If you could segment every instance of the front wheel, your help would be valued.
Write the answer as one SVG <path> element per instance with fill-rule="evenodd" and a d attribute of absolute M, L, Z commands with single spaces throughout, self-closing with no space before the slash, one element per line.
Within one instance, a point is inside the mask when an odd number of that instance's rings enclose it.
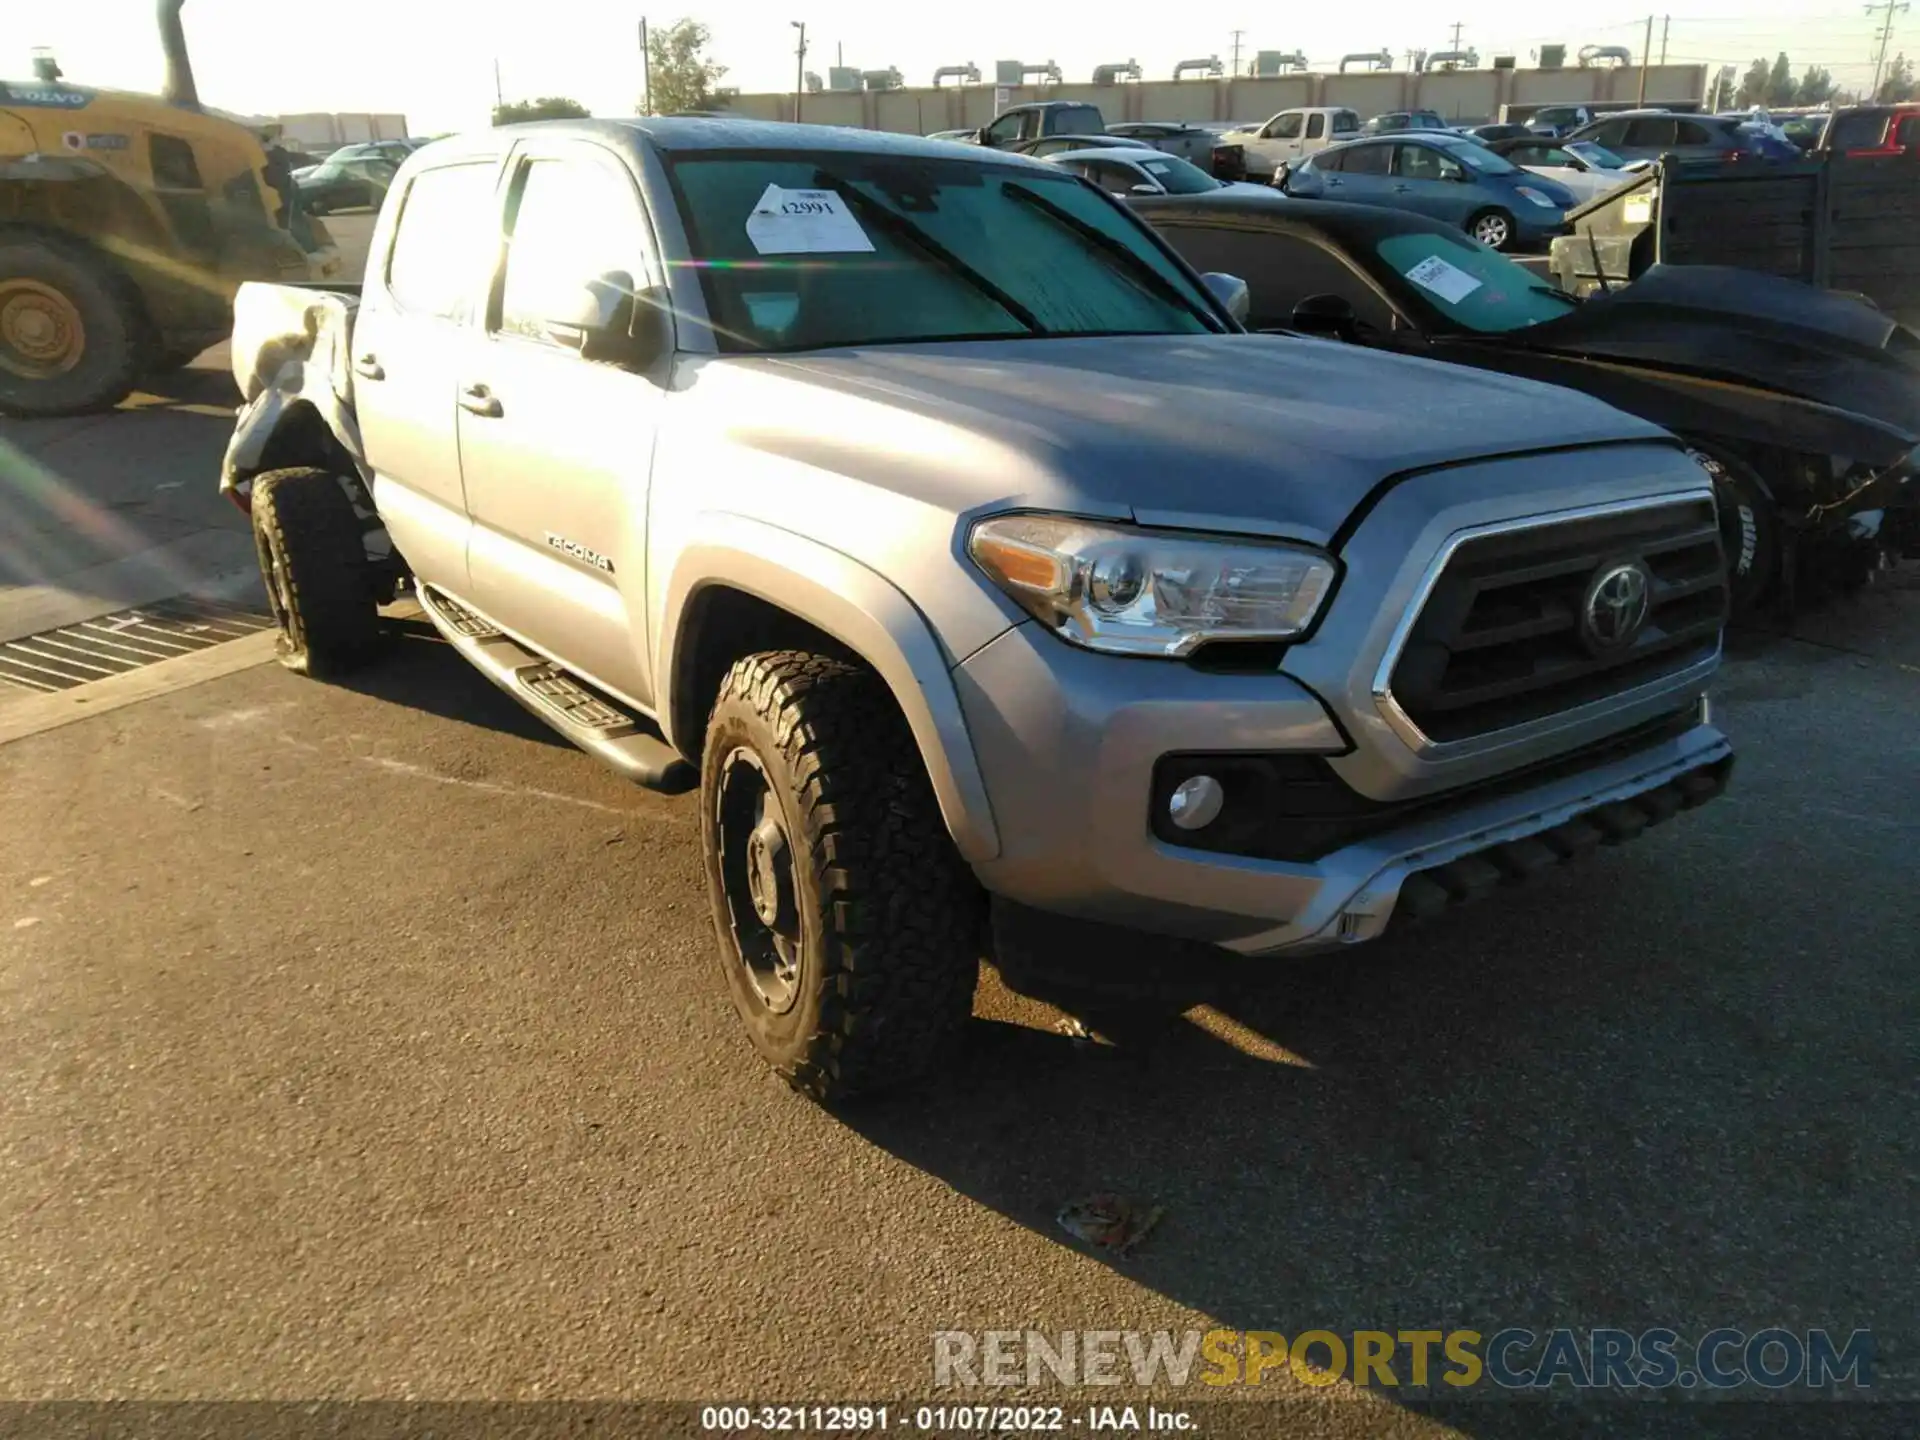
<path fill-rule="evenodd" d="M 1733 454 L 1691 440 L 1688 453 L 1712 478 L 1719 516 L 1722 546 L 1727 565 L 1730 607 L 1734 620 L 1746 620 L 1770 597 L 1779 567 L 1779 524 L 1773 501 L 1756 472 Z"/>
<path fill-rule="evenodd" d="M 1473 238 L 1497 251 L 1506 251 L 1514 245 L 1515 229 L 1513 218 L 1503 210 L 1489 209 L 1477 213 L 1469 219 L 1465 228 Z"/>
<path fill-rule="evenodd" d="M 338 477 L 317 468 L 302 467 L 268 472 L 253 480 L 250 509 L 263 582 L 279 630 L 278 651 L 281 663 L 294 672 L 320 678 L 349 672 L 377 653 L 382 636 L 375 589 L 359 518 Z"/>
<path fill-rule="evenodd" d="M 983 933 L 984 896 L 950 840 L 914 739 L 888 689 L 872 671 L 836 658 L 796 650 L 744 657 L 725 676 L 707 728 L 702 759 L 702 827 L 709 894 L 728 990 L 756 1050 L 794 1087 L 824 1102 L 894 1088 L 921 1078 L 951 1055 L 970 1017 Z"/>

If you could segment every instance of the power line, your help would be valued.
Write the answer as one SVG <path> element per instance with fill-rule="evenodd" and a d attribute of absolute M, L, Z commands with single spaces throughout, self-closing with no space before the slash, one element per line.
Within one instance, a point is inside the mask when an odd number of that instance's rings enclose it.
<path fill-rule="evenodd" d="M 1865 6 L 1866 13 L 1870 16 L 1879 11 L 1885 11 L 1885 20 L 1880 33 L 1874 64 L 1874 71 L 1869 96 L 1877 96 L 1896 13 L 1908 11 L 1911 7 L 1905 0 L 1880 0 L 1880 4 L 1870 3 Z"/>

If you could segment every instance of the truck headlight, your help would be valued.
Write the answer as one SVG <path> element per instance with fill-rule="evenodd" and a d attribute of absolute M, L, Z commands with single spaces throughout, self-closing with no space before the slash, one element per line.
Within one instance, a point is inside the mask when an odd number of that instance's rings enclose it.
<path fill-rule="evenodd" d="M 1283 542 L 1193 535 L 1038 514 L 996 516 L 975 524 L 968 538 L 968 553 L 1001 590 L 1062 638 L 1090 649 L 1127 655 L 1181 657 L 1214 640 L 1288 640 L 1305 633 L 1330 593 L 1337 573 L 1333 559 L 1317 550 Z"/>

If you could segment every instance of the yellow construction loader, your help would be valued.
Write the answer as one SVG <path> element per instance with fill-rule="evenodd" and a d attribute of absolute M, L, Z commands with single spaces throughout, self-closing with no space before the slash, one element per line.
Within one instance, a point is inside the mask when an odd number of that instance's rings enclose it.
<path fill-rule="evenodd" d="M 37 55 L 31 82 L 0 82 L 0 413 L 41 417 L 113 406 L 148 375 L 183 364 L 230 333 L 233 294 L 242 281 L 325 279 L 339 267 L 337 253 L 320 225 L 301 214 L 285 158 L 246 122 L 202 108 L 179 19 L 184 0 L 159 0 L 157 17 L 166 66 L 166 87 L 158 96 L 67 85 L 51 55 Z"/>

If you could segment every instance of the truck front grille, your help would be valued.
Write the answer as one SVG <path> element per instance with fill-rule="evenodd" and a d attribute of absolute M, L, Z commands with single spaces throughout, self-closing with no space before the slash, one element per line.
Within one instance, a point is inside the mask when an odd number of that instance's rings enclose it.
<path fill-rule="evenodd" d="M 1713 501 L 1702 499 L 1472 537 L 1454 548 L 1391 670 L 1387 696 L 1430 741 L 1441 743 L 1469 739 L 1548 717 L 1659 680 L 1712 656 L 1718 645 L 1729 599 Z M 1629 602 L 1644 589 L 1644 608 Z"/>

